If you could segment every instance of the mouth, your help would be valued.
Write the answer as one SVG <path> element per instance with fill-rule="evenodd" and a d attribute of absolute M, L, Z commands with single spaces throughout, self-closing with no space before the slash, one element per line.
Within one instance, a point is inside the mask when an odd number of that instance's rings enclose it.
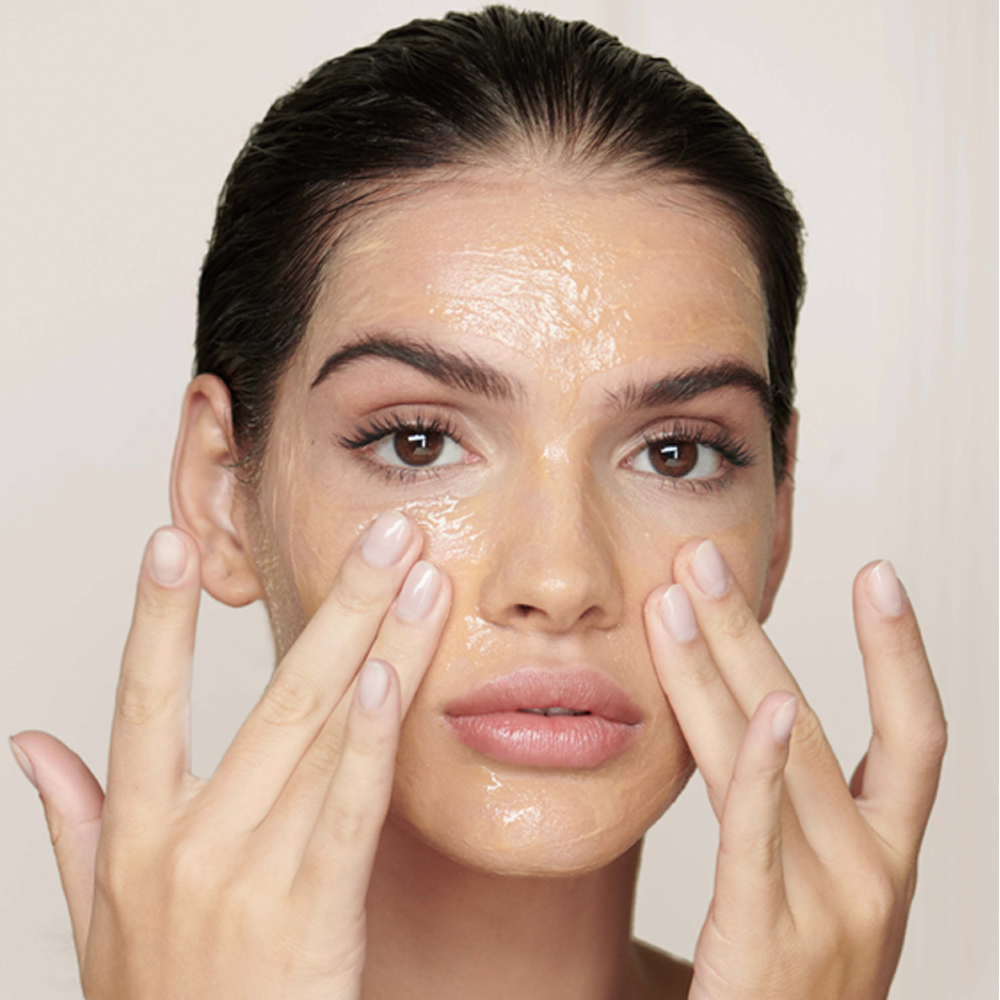
<path fill-rule="evenodd" d="M 642 713 L 620 688 L 602 673 L 587 669 L 558 670 L 524 667 L 510 674 L 492 679 L 445 706 L 445 718 L 457 738 L 471 749 L 494 760 L 515 764 L 552 768 L 595 768 L 624 753 L 636 738 L 641 727 Z"/>

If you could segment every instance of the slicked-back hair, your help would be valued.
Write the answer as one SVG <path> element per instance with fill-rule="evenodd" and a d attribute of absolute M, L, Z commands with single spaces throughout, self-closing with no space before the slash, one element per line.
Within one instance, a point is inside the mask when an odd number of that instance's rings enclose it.
<path fill-rule="evenodd" d="M 325 274 L 336 267 L 336 250 L 354 213 L 363 212 L 375 192 L 425 171 L 521 162 L 532 155 L 586 170 L 623 169 L 661 180 L 679 179 L 699 187 L 729 211 L 757 264 L 767 308 L 772 453 L 777 481 L 786 473 L 785 435 L 793 409 L 795 329 L 804 289 L 800 216 L 757 139 L 700 87 L 687 80 L 667 60 L 638 53 L 593 25 L 494 5 L 474 14 L 452 13 L 439 20 L 417 20 L 385 33 L 376 42 L 324 63 L 273 106 L 254 129 L 225 182 L 200 280 L 195 373 L 215 373 L 228 385 L 232 398 L 234 435 L 241 459 L 253 468 L 265 447 L 277 384 L 302 340 Z"/>

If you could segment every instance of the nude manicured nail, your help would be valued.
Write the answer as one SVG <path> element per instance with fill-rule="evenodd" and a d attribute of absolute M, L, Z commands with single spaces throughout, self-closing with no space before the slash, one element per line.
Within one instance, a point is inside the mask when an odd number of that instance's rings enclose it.
<path fill-rule="evenodd" d="M 387 568 L 399 560 L 408 546 L 411 535 L 410 524 L 406 517 L 397 511 L 388 511 L 379 515 L 367 533 L 362 544 L 362 556 L 368 564 L 376 568 Z"/>
<path fill-rule="evenodd" d="M 706 595 L 715 598 L 724 596 L 730 588 L 731 577 L 727 566 L 714 542 L 709 539 L 699 545 L 691 561 L 692 574 L 697 585 Z"/>
<path fill-rule="evenodd" d="M 9 742 L 15 759 L 22 771 L 34 787 L 38 790 L 38 784 L 33 766 L 29 758 L 13 740 L 9 737 Z"/>
<path fill-rule="evenodd" d="M 365 663 L 359 675 L 357 691 L 357 698 L 362 708 L 368 711 L 373 711 L 377 709 L 384 703 L 389 687 L 389 675 L 387 667 L 381 660 L 373 659 Z"/>
<path fill-rule="evenodd" d="M 396 602 L 396 612 L 402 619 L 416 621 L 425 617 L 433 607 L 440 591 L 441 581 L 440 572 L 433 564 L 420 560 L 410 571 Z"/>
<path fill-rule="evenodd" d="M 150 572 L 154 579 L 163 586 L 171 586 L 177 583 L 184 574 L 188 559 L 187 549 L 181 538 L 174 532 L 168 529 L 160 529 L 153 536 L 151 544 L 150 563 Z"/>
<path fill-rule="evenodd" d="M 884 559 L 876 565 L 869 574 L 866 583 L 867 594 L 874 607 L 882 614 L 891 617 L 897 617 L 902 613 L 904 606 L 904 591 L 891 563 Z"/>
<path fill-rule="evenodd" d="M 788 744 L 797 714 L 798 703 L 795 695 L 790 695 L 775 711 L 772 717 L 772 732 L 775 742 L 780 745 Z"/>
<path fill-rule="evenodd" d="M 660 615 L 669 634 L 677 641 L 683 643 L 690 642 L 696 638 L 698 633 L 697 623 L 692 604 L 682 585 L 674 584 L 663 595 L 660 602 Z"/>

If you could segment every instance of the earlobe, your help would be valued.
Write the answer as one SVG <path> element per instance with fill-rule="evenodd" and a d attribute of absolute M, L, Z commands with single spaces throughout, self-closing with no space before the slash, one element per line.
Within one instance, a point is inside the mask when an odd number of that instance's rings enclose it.
<path fill-rule="evenodd" d="M 758 617 L 762 624 L 768 617 L 788 563 L 791 548 L 794 487 L 794 475 L 797 452 L 797 438 L 799 415 L 798 410 L 793 410 L 786 434 L 786 459 L 785 474 L 776 491 L 775 529 L 770 560 L 766 576 L 763 597 Z"/>
<path fill-rule="evenodd" d="M 194 537 L 201 550 L 202 586 L 216 599 L 231 606 L 243 606 L 262 597 L 263 593 L 244 534 L 237 525 L 242 519 L 236 516 L 237 486 L 231 416 L 231 403 L 228 388 L 217 376 L 204 374 L 196 377 L 187 388 L 172 466 L 170 492 L 173 522 Z"/>

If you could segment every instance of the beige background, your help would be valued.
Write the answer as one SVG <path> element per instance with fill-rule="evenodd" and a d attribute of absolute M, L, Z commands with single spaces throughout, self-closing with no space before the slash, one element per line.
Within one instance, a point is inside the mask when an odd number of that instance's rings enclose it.
<path fill-rule="evenodd" d="M 802 420 L 795 552 L 770 631 L 817 708 L 846 769 L 851 770 L 868 741 L 864 685 L 849 614 L 851 577 L 871 557 L 892 557 L 919 612 L 944 698 L 952 738 L 938 804 L 929 829 L 908 940 L 892 996 L 912 1000 L 985 1000 L 997 997 L 997 314 L 996 310 L 997 12 L 995 0 L 678 0 L 553 1 L 538 5 L 561 15 L 591 18 L 639 48 L 666 55 L 734 112 L 762 139 L 807 219 L 810 289 L 801 327 L 798 371 Z M 172 3 L 6 0 L 0 13 L 1 154 L 0 159 L 0 387 L 3 686 L 0 714 L 5 733 L 36 726 L 60 734 L 103 774 L 116 665 L 129 617 L 135 569 L 147 534 L 167 517 L 166 476 L 179 403 L 190 363 L 196 278 L 220 184 L 249 127 L 276 96 L 317 63 L 413 16 L 444 13 L 445 5 L 429 1 L 176 0 Z M 12 762 L 0 767 L 0 997 L 27 1000 L 79 997 L 69 929 L 38 802 Z M 716 830 L 699 780 L 649 836 L 636 920 L 639 935 L 690 956 L 710 895 Z M 208 773 L 269 674 L 269 650 L 262 611 L 205 607 L 196 668 L 195 762 Z"/>

